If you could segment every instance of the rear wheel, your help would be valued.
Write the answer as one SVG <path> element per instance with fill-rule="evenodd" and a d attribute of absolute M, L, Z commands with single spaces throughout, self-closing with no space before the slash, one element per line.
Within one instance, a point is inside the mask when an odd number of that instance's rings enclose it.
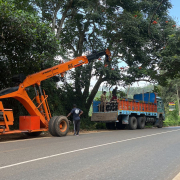
<path fill-rule="evenodd" d="M 49 122 L 49 131 L 52 136 L 57 136 L 54 126 L 54 121 L 55 123 L 56 118 L 58 118 L 58 116 L 55 116 L 51 118 Z"/>
<path fill-rule="evenodd" d="M 137 120 L 137 128 L 140 129 L 144 129 L 145 125 L 145 118 L 143 117 L 138 117 Z"/>
<path fill-rule="evenodd" d="M 132 116 L 129 118 L 129 129 L 133 130 L 137 128 L 137 121 L 136 117 Z"/>
<path fill-rule="evenodd" d="M 161 115 L 159 118 L 159 125 L 156 127 L 161 128 L 163 127 L 163 120 Z"/>
<path fill-rule="evenodd" d="M 69 122 L 66 116 L 60 116 L 56 118 L 54 124 L 54 128 L 57 136 L 66 136 L 67 132 L 68 134 L 69 128 Z"/>

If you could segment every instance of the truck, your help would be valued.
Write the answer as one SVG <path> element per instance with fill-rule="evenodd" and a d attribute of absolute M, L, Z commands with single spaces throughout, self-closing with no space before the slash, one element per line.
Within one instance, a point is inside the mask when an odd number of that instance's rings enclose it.
<path fill-rule="evenodd" d="M 156 93 L 148 92 L 147 93 L 135 94 L 132 99 L 124 98 L 119 98 L 119 99 L 108 102 L 106 102 L 106 111 L 104 112 L 100 112 L 100 106 L 101 102 L 99 101 L 93 101 L 93 112 L 91 117 L 91 121 L 98 122 L 102 122 L 106 123 L 106 128 L 109 129 L 124 129 L 127 127 L 132 130 L 139 129 L 144 129 L 145 125 L 147 124 L 151 124 L 156 127 L 161 128 L 163 127 L 163 122 L 165 119 L 165 112 L 163 102 L 161 98 L 156 95 Z"/>
<path fill-rule="evenodd" d="M 111 55 L 110 51 L 107 49 L 98 52 L 94 51 L 89 55 L 85 56 L 81 56 L 64 63 L 59 64 L 55 66 L 41 71 L 30 75 L 26 77 L 22 74 L 16 75 L 13 78 L 17 84 L 18 81 L 18 86 L 12 87 L 7 88 L 0 91 L 0 135 L 4 134 L 25 133 L 29 135 L 38 136 L 43 131 L 49 131 L 52 136 L 64 136 L 68 133 L 69 127 L 69 122 L 65 115 L 56 116 L 52 117 L 47 101 L 48 95 L 46 95 L 44 90 L 42 90 L 41 85 L 42 81 L 50 78 L 59 74 L 63 77 L 65 72 L 73 68 L 89 63 L 95 59 L 97 59 L 105 54 L 105 63 L 110 61 L 111 59 L 110 57 Z M 19 129 L 15 130 L 10 130 L 10 126 L 14 124 L 13 110 L 11 109 L 4 108 L 2 101 L 2 99 L 13 98 L 19 101 L 25 108 L 29 114 L 28 116 L 19 116 Z M 31 100 L 27 91 L 29 86 L 34 86 L 35 97 Z"/>

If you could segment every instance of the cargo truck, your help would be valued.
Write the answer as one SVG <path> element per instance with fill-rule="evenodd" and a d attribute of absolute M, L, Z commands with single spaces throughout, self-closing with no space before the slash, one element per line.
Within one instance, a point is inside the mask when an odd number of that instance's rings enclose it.
<path fill-rule="evenodd" d="M 149 123 L 156 127 L 161 128 L 163 127 L 163 122 L 165 119 L 165 114 L 163 102 L 161 98 L 156 96 L 156 93 L 151 93 L 147 92 L 149 93 L 135 94 L 133 98 L 134 99 L 122 98 L 118 99 L 114 101 L 108 102 L 106 104 L 106 112 L 100 112 L 100 101 L 93 101 L 93 112 L 91 117 L 91 121 L 98 122 L 105 122 L 106 124 L 107 129 L 123 129 L 127 127 L 132 130 L 137 129 L 144 129 L 145 125 Z"/>

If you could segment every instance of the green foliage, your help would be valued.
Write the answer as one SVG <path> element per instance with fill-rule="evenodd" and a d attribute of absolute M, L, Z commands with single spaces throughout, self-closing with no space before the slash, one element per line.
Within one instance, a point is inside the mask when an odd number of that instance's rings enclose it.
<path fill-rule="evenodd" d="M 165 109 L 166 111 L 166 118 L 164 124 L 164 126 L 179 126 L 180 124 L 180 116 L 178 115 L 179 113 L 177 102 L 176 103 L 176 109 L 173 111 L 169 111 L 169 108 L 166 107 Z"/>
<path fill-rule="evenodd" d="M 159 95 L 162 99 L 164 103 L 165 109 L 165 114 L 166 112 L 164 126 L 175 126 L 180 125 L 180 117 L 178 115 L 178 109 L 177 94 L 177 90 L 179 91 L 180 83 L 179 78 L 172 80 L 171 79 L 167 79 L 167 83 L 166 86 L 161 86 L 159 85 L 155 86 L 155 91 L 158 92 L 158 97 Z M 175 102 L 176 104 L 176 109 L 173 111 L 169 111 L 169 102 Z M 178 93 L 180 96 L 179 92 L 178 92 Z"/>
<path fill-rule="evenodd" d="M 65 59 L 71 59 L 77 56 L 81 56 L 83 52 L 88 52 L 94 50 L 101 50 L 109 47 L 112 53 L 112 61 L 108 64 L 103 59 L 76 69 L 70 73 L 69 78 L 74 82 L 71 84 L 65 84 L 58 88 L 56 87 L 54 79 L 41 83 L 50 99 L 49 105 L 53 115 L 60 113 L 67 114 L 71 109 L 74 102 L 84 111 L 84 119 L 88 119 L 87 115 L 93 100 L 101 84 L 104 82 L 109 86 L 118 85 L 131 85 L 132 83 L 148 77 L 150 81 L 157 81 L 162 84 L 166 82 L 169 71 L 172 78 L 176 77 L 178 73 L 179 48 L 179 34 L 175 27 L 171 27 L 176 23 L 168 16 L 167 11 L 171 6 L 169 0 L 162 1 L 158 0 L 139 1 L 115 0 L 102 1 L 96 0 L 59 1 L 55 0 L 50 1 L 38 0 L 29 1 L 11 0 L 0 0 L 0 11 L 1 15 L 0 20 L 0 35 L 1 41 L 0 46 L 0 89 L 8 87 L 12 85 L 11 77 L 22 72 L 26 75 L 37 72 L 50 66 L 54 65 L 53 58 L 57 53 L 59 42 L 59 52 Z M 118 66 L 121 61 L 125 62 L 129 68 L 126 73 L 122 73 Z M 129 89 L 128 96 L 132 97 L 133 94 L 141 93 L 139 88 Z M 91 92 L 89 91 L 92 77 L 95 77 L 97 81 Z M 163 74 L 159 73 L 158 67 L 161 69 Z M 88 124 L 89 120 L 82 120 Z M 126 95 L 121 93 L 120 96 Z M 57 32 L 55 37 L 54 32 Z"/>
<path fill-rule="evenodd" d="M 0 15 L 1 13 L 0 22 L 0 35 L 1 40 L 0 47 L 0 89 L 12 86 L 12 79 L 11 81 L 12 76 L 16 74 L 23 73 L 26 75 L 34 73 L 40 70 L 45 67 L 45 64 L 51 64 L 52 66 L 52 61 L 58 47 L 54 36 L 49 27 L 49 24 L 42 23 L 37 15 L 21 10 L 17 9 L 15 5 L 11 3 L 0 1 Z"/>
<path fill-rule="evenodd" d="M 56 38 L 60 40 L 61 53 L 63 52 L 62 57 L 68 57 L 71 51 L 72 57 L 80 56 L 84 52 L 95 50 L 100 50 L 109 47 L 112 53 L 112 61 L 105 67 L 105 62 L 101 61 L 95 62 L 92 64 L 77 68 L 71 74 L 70 79 L 75 82 L 71 85 L 76 94 L 73 98 L 76 96 L 76 102 L 81 102 L 81 106 L 88 112 L 92 102 L 102 82 L 106 82 L 110 86 L 124 83 L 125 84 L 132 84 L 132 82 L 138 81 L 147 77 L 150 77 L 150 81 L 154 81 L 160 79 L 156 65 L 159 64 L 159 55 L 167 41 L 167 37 L 172 34 L 173 30 L 170 25 L 167 25 L 166 21 L 173 23 L 175 22 L 168 16 L 167 11 L 172 6 L 168 0 L 161 1 L 157 0 L 141 1 L 127 1 L 123 0 L 105 1 L 100 2 L 99 0 L 87 1 L 78 0 L 76 1 L 54 1 L 34 0 L 35 4 L 41 11 L 42 19 L 44 20 L 53 22 L 52 27 L 53 31 L 57 30 Z M 124 61 L 129 67 L 127 73 L 121 73 L 118 65 L 120 61 Z M 89 92 L 91 77 L 96 77 L 97 82 L 92 91 Z M 152 23 L 156 20 L 156 24 Z M 140 65 L 142 68 L 138 68 Z"/>
<path fill-rule="evenodd" d="M 174 29 L 174 31 L 168 36 L 168 40 L 161 53 L 160 56 L 161 61 L 159 65 L 161 69 L 162 70 L 161 75 L 163 78 L 164 79 L 170 78 L 173 79 L 178 78 L 180 77 L 179 72 L 179 68 L 178 68 L 180 64 L 180 31 L 178 27 L 177 30 L 174 26 L 174 28 L 172 27 L 174 23 L 169 22 L 172 29 Z M 164 81 L 163 80 L 161 84 L 163 84 Z M 168 82 L 166 81 L 165 81 L 166 83 Z"/>
<path fill-rule="evenodd" d="M 54 34 L 51 30 L 48 23 L 43 23 L 40 19 L 37 14 L 29 3 L 29 1 L 8 1 L 0 0 L 0 36 L 1 40 L 0 45 L 0 89 L 8 88 L 9 87 L 19 85 L 13 83 L 12 80 L 13 75 L 23 73 L 27 75 L 34 73 L 54 65 L 54 57 L 57 53 L 58 45 Z M 57 110 L 58 112 L 64 112 L 62 105 L 58 101 L 58 91 L 54 79 L 43 82 L 42 87 L 43 85 L 47 94 L 49 94 L 50 104 L 50 109 L 52 110 L 52 114 L 58 114 Z M 18 120 L 20 115 L 28 115 L 28 113 L 25 109 L 19 102 L 14 99 L 7 99 L 2 101 L 5 108 L 12 108 L 14 113 L 15 121 L 13 128 L 18 128 Z M 34 93 L 34 89 L 30 87 L 28 94 L 33 99 L 35 95 Z"/>

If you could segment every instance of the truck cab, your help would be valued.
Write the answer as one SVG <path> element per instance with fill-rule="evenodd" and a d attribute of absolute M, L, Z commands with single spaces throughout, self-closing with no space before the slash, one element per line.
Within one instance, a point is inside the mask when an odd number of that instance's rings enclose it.
<path fill-rule="evenodd" d="M 165 112 L 163 100 L 159 97 L 156 98 L 157 102 L 157 118 L 160 118 L 162 115 L 162 119 L 165 120 Z"/>

